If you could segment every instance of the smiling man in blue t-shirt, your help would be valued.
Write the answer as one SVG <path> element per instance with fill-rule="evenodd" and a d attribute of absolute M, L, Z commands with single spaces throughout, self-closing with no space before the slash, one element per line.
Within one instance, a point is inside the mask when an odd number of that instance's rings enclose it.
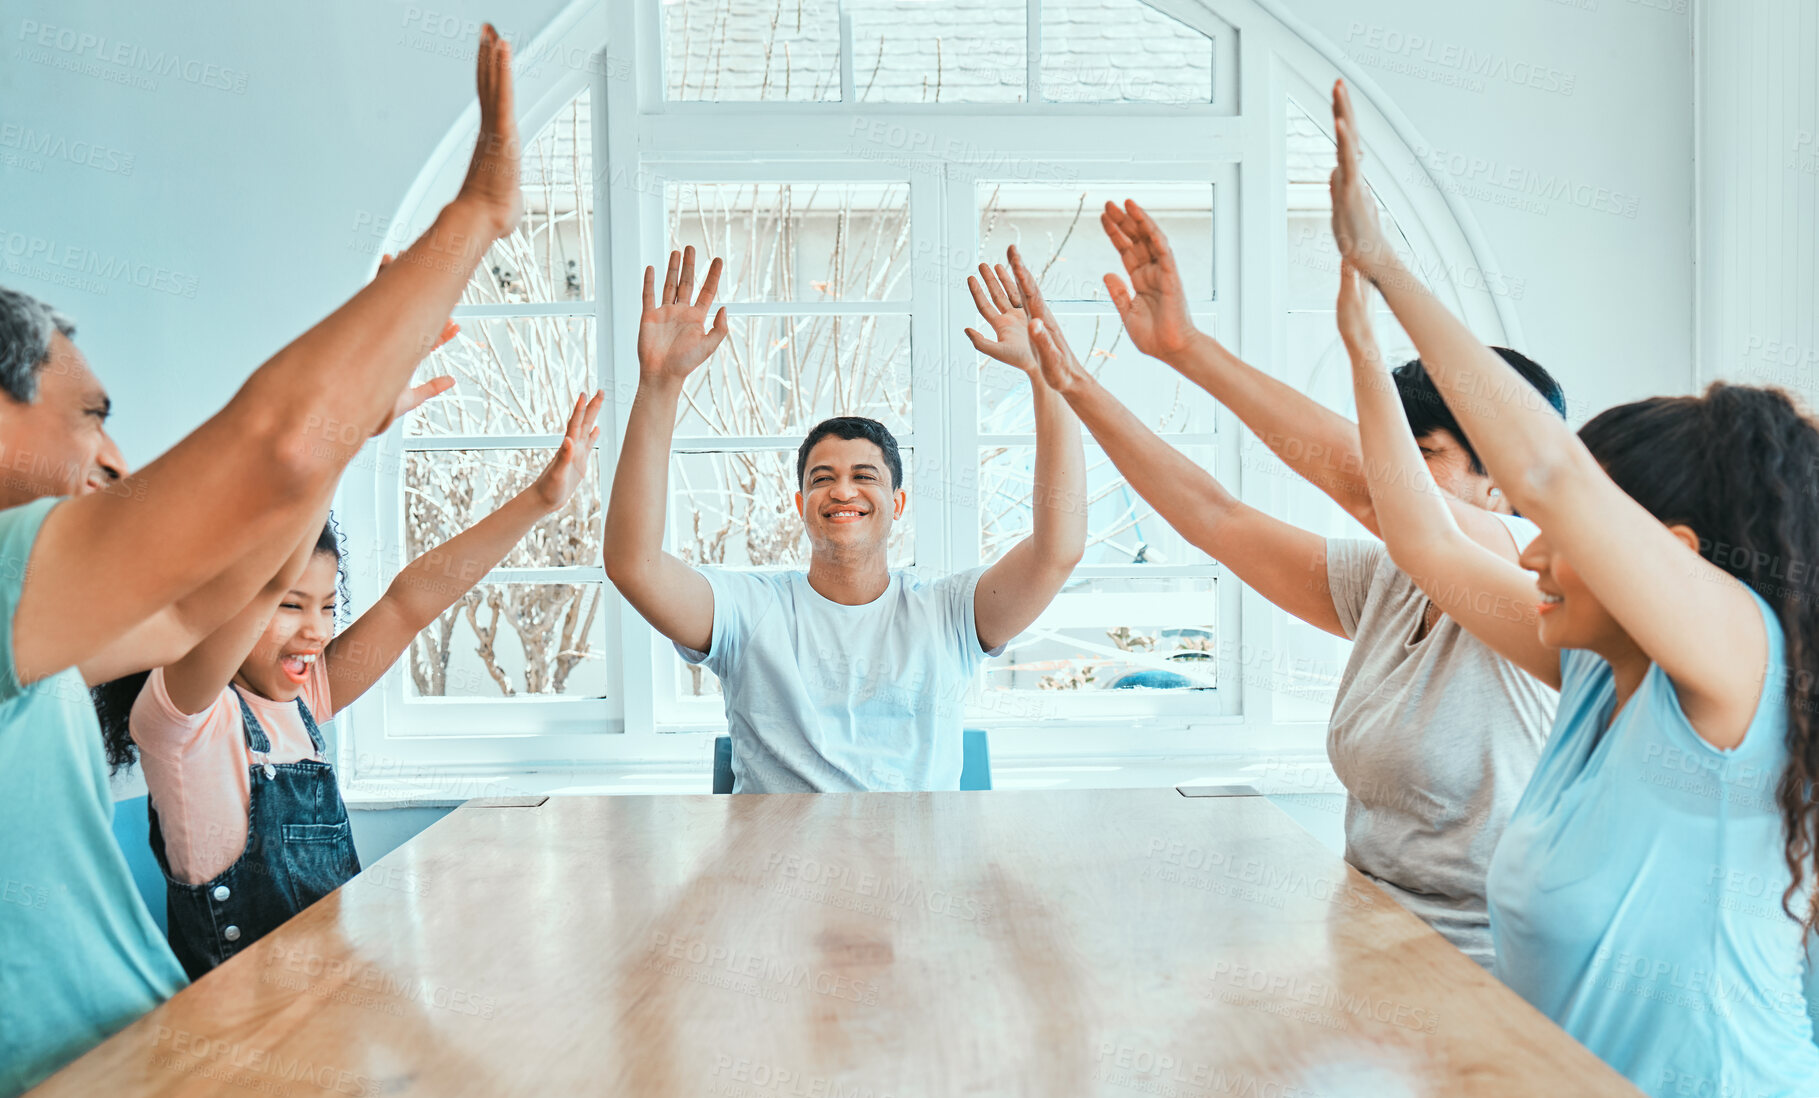
<path fill-rule="evenodd" d="M 622 595 L 692 663 L 703 663 L 722 680 L 734 752 L 735 792 L 772 792 L 957 789 L 962 766 L 962 700 L 978 666 L 1031 624 L 1057 593 L 1085 551 L 1084 462 L 1079 426 L 1063 400 L 1043 383 L 1027 341 L 1044 329 L 1019 307 L 1015 289 L 987 275 L 992 301 L 973 291 L 998 340 L 969 333 L 981 349 L 1023 368 L 1031 378 L 1037 439 L 1032 533 L 994 564 L 929 582 L 887 565 L 891 529 L 908 505 L 898 444 L 882 423 L 858 417 L 836 417 L 813 427 L 798 451 L 795 503 L 812 551 L 807 572 L 758 573 L 696 568 L 661 550 L 671 441 L 684 380 L 716 350 L 727 331 L 724 308 L 705 332 L 722 265 L 714 260 L 693 303 L 694 255 L 672 253 L 659 299 L 648 268 L 639 341 L 640 379 L 618 463 L 606 524 L 605 570 Z"/>

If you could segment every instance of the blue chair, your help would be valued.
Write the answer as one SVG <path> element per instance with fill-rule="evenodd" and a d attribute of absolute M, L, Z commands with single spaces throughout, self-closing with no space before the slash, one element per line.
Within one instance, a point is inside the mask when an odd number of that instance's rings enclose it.
<path fill-rule="evenodd" d="M 967 729 L 963 733 L 963 765 L 960 783 L 961 791 L 987 791 L 992 789 L 988 738 L 985 730 Z M 718 736 L 715 743 L 712 792 L 716 794 L 732 793 L 734 781 L 732 766 L 732 742 L 729 736 Z"/>
<path fill-rule="evenodd" d="M 113 833 L 142 896 L 160 932 L 167 932 L 166 880 L 149 845 L 148 797 L 142 796 L 114 804 Z"/>

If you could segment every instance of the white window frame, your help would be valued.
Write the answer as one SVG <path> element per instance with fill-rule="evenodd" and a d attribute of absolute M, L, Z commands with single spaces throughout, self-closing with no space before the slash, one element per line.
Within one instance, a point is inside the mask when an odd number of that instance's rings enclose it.
<path fill-rule="evenodd" d="M 1469 210 L 1443 188 L 1402 185 L 1428 172 L 1410 150 L 1422 144 L 1405 118 L 1379 110 L 1371 81 L 1272 0 L 1145 0 L 1153 7 L 1215 38 L 1214 97 L 1207 105 L 1048 103 L 1040 101 L 1040 0 L 1030 0 L 1029 102 L 1010 104 L 703 103 L 665 101 L 660 16 L 652 0 L 604 5 L 578 0 L 528 49 L 528 56 L 589 57 L 589 62 L 520 75 L 521 131 L 532 136 L 591 81 L 593 91 L 596 369 L 607 396 L 599 460 L 600 490 L 606 493 L 636 382 L 635 343 L 642 267 L 663 262 L 662 180 L 763 181 L 862 179 L 909 181 L 911 226 L 933 224 L 941 209 L 971 209 L 974 182 L 993 171 L 951 165 L 935 177 L 847 153 L 859 120 L 941 135 L 969 147 L 1077 167 L 1080 181 L 1152 181 L 1195 171 L 1214 173 L 1215 197 L 1215 245 L 1215 312 L 1222 342 L 1266 370 L 1286 353 L 1285 102 L 1292 95 L 1318 120 L 1329 78 L 1342 72 L 1358 91 L 1372 184 L 1423 262 L 1442 272 L 1496 269 Z M 712 738 L 724 717 L 660 704 L 655 679 L 669 667 L 668 645 L 607 586 L 603 606 L 612 672 L 606 699 L 528 698 L 405 702 L 405 673 L 397 666 L 340 720 L 343 775 L 354 795 L 387 802 L 400 784 L 444 789 L 502 773 L 543 788 L 605 769 L 707 767 Z M 1076 763 L 1126 757 L 1226 757 L 1321 749 L 1325 722 L 1276 722 L 1268 690 L 1245 690 L 1235 654 L 1272 636 L 1275 607 L 1234 579 L 1217 579 L 1221 657 L 1217 690 L 1121 696 L 1119 718 L 1087 711 L 1065 720 L 1010 721 L 984 713 L 996 761 Z M 395 428 L 371 459 L 348 473 L 338 500 L 356 556 L 353 602 L 364 608 L 383 591 L 382 545 L 401 546 Z M 864 312 L 910 311 L 912 355 L 936 348 L 951 363 L 976 360 L 960 329 L 974 318 L 962 271 L 940 283 L 912 275 L 910 301 L 853 303 Z M 976 466 L 979 446 L 976 374 L 952 368 L 938 371 L 946 390 L 937 401 L 912 394 L 912 441 Z M 478 119 L 470 106 L 405 201 L 395 225 L 424 228 L 460 176 Z M 916 563 L 943 571 L 978 543 L 977 512 L 949 498 L 944 523 L 917 523 Z M 1433 289 L 1488 340 L 1520 339 L 1512 302 L 1439 279 Z M 1221 406 L 1213 435 L 1217 476 L 1241 499 L 1268 510 L 1269 477 L 1246 478 L 1240 462 L 1241 425 Z M 976 217 L 947 219 L 946 255 L 976 255 Z M 1120 144 L 1081 151 L 1080 125 L 1115 118 Z M 535 578 L 604 581 L 603 568 L 536 571 Z M 842 305 L 728 306 L 732 313 L 829 311 Z M 760 160 L 724 151 L 768 144 L 773 150 Z M 1012 147 L 1000 123 L 1007 112 L 1017 117 Z M 772 440 L 713 440 L 715 449 L 734 441 L 768 450 Z M 850 94 L 852 52 L 846 48 L 843 83 Z M 496 571 L 487 580 L 530 578 Z"/>

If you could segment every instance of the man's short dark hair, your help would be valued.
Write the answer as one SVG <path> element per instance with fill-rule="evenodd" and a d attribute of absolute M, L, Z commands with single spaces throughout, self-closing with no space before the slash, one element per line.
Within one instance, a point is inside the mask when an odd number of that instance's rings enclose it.
<path fill-rule="evenodd" d="M 1482 476 L 1487 472 L 1461 426 L 1441 396 L 1421 361 L 1415 359 L 1395 369 L 1393 375 L 1406 417 L 1414 436 L 1419 439 L 1439 429 L 1445 429 L 1455 437 L 1468 455 L 1473 473 Z M 1519 352 L 1504 347 L 1492 347 L 1563 419 L 1566 414 L 1563 389 L 1547 370 Z"/>
<path fill-rule="evenodd" d="M 850 440 L 862 439 L 873 442 L 880 448 L 891 476 L 891 490 L 895 490 L 903 484 L 903 470 L 898 444 L 891 432 L 880 422 L 865 417 L 841 416 L 825 420 L 812 428 L 798 450 L 798 487 L 802 486 L 806 472 L 809 453 L 818 442 L 829 437 Z"/>

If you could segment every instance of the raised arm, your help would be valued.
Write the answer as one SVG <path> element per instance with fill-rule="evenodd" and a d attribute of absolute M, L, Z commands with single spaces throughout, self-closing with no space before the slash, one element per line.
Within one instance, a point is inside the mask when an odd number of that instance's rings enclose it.
<path fill-rule="evenodd" d="M 91 686 L 154 667 L 171 667 L 204 643 L 219 643 L 218 638 L 245 618 L 244 610 L 253 602 L 267 603 L 266 617 L 306 563 L 308 555 L 289 561 L 298 570 L 285 579 L 283 554 L 287 540 L 300 539 L 312 546 L 325 519 L 335 485 L 331 482 L 320 495 L 316 512 L 293 531 L 294 538 L 276 538 L 253 548 L 227 569 L 190 594 L 164 608 L 80 664 L 84 679 Z M 398 418 L 455 385 L 452 376 L 442 375 L 404 391 L 372 436 L 376 437 Z M 448 320 L 434 346 L 439 347 L 460 331 L 453 319 Z M 223 623 L 211 632 L 203 628 L 210 623 Z M 389 254 L 380 261 L 382 270 L 392 258 Z"/>
<path fill-rule="evenodd" d="M 1024 371 L 1031 385 L 1036 438 L 1036 456 L 1032 487 L 1032 533 L 1010 549 L 980 577 L 975 596 L 975 624 L 981 645 L 989 651 L 1009 642 L 1035 621 L 1063 586 L 1084 554 L 1087 525 L 1085 470 L 1080 424 L 1062 397 L 1045 383 L 1030 341 L 1035 333 L 1057 344 L 1065 342 L 1014 246 L 1009 255 L 1019 281 L 1013 282 L 980 263 L 980 277 L 967 279 L 975 304 L 998 338 L 992 342 L 970 327 L 965 332 L 979 351 Z"/>
<path fill-rule="evenodd" d="M 1768 643 L 1754 599 L 1744 586 L 1698 554 L 1696 533 L 1683 526 L 1668 528 L 1614 484 L 1585 446 L 1497 354 L 1477 340 L 1398 260 L 1383 233 L 1359 166 L 1362 152 L 1348 91 L 1341 81 L 1333 91 L 1340 160 L 1332 178 L 1334 236 L 1342 254 L 1377 286 L 1419 351 L 1432 379 L 1512 505 L 1539 524 L 1550 548 L 1561 554 L 1632 640 L 1668 674 L 1696 731 L 1711 744 L 1724 749 L 1741 742 L 1763 686 Z M 1513 399 L 1486 399 L 1497 393 L 1517 393 Z"/>
<path fill-rule="evenodd" d="M 710 329 L 704 330 L 722 272 L 722 261 L 714 258 L 692 305 L 695 256 L 692 246 L 680 254 L 671 252 L 660 299 L 654 293 L 654 269 L 646 267 L 638 345 L 640 376 L 617 463 L 605 524 L 604 559 L 606 573 L 617 590 L 660 634 L 694 651 L 708 651 L 712 639 L 714 606 L 712 587 L 698 571 L 662 549 L 671 443 L 683 386 L 688 375 L 711 355 L 728 333 L 726 311 L 721 307 Z"/>
<path fill-rule="evenodd" d="M 86 661 L 156 614 L 194 592 L 259 545 L 280 541 L 309 513 L 371 431 L 384 420 L 437 335 L 486 247 L 516 224 L 520 211 L 508 48 L 488 26 L 477 57 L 482 133 L 465 183 L 425 236 L 360 293 L 257 370 L 224 409 L 166 453 L 114 489 L 65 501 L 51 511 L 37 536 L 14 621 L 14 658 L 20 682 L 27 683 Z M 221 599 L 215 620 L 189 622 L 193 635 L 206 635 L 245 604 Z M 60 340 L 57 353 L 75 355 L 74 347 Z"/>
<path fill-rule="evenodd" d="M 1366 474 L 1385 546 L 1393 562 L 1418 585 L 1438 607 L 1498 653 L 1555 689 L 1560 681 L 1558 652 L 1542 644 L 1538 636 L 1535 583 L 1530 575 L 1514 563 L 1468 538 L 1461 530 L 1422 457 L 1374 337 L 1368 310 L 1366 282 L 1350 264 L 1343 264 L 1337 313 L 1339 328 L 1350 358 Z M 1514 544 L 1506 530 L 1505 543 Z"/>
<path fill-rule="evenodd" d="M 1131 281 L 1129 289 L 1115 273 L 1106 275 L 1105 284 L 1137 349 L 1165 362 L 1229 408 L 1280 460 L 1324 493 L 1372 533 L 1382 536 L 1364 472 L 1358 425 L 1288 385 L 1249 364 L 1193 325 L 1176 262 L 1164 233 L 1135 200 L 1122 207 L 1107 202 L 1101 223 L 1119 254 Z M 1486 511 L 1449 495 L 1440 498 L 1471 539 L 1515 560 L 1505 527 Z"/>
<path fill-rule="evenodd" d="M 605 395 L 599 392 L 577 398 L 558 449 L 537 480 L 468 529 L 412 561 L 395 578 L 379 601 L 325 647 L 323 655 L 333 711 L 341 712 L 371 687 L 403 652 L 413 639 L 490 572 L 538 521 L 563 507 L 583 480 L 600 432 L 595 423 Z"/>
<path fill-rule="evenodd" d="M 1329 590 L 1325 538 L 1280 521 L 1239 501 L 1205 471 L 1150 430 L 1087 372 L 1065 343 L 1037 293 L 1032 299 L 1042 314 L 1042 330 L 1033 332 L 1033 343 L 1046 384 L 1066 401 L 1136 492 L 1189 541 L 1231 569 L 1239 579 L 1294 616 L 1336 635 L 1345 635 Z M 1029 275 L 1018 263 L 1020 282 Z"/>

